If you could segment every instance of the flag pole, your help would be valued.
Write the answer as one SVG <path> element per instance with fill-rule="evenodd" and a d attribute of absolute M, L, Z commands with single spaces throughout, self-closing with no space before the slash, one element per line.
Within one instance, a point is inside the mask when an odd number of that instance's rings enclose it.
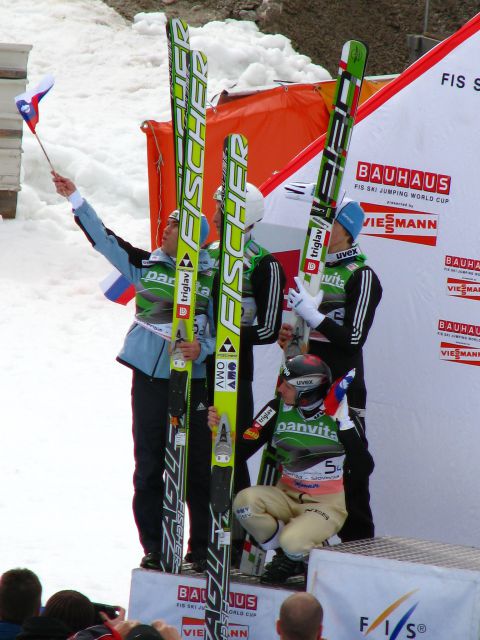
<path fill-rule="evenodd" d="M 37 133 L 35 131 L 33 132 L 45 156 L 53 172 L 56 173 L 54 168 L 46 151 Z"/>

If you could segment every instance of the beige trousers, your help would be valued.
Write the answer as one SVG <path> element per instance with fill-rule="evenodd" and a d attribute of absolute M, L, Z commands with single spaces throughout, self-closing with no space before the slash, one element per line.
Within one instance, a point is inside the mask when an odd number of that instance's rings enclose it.
<path fill-rule="evenodd" d="M 234 513 L 244 528 L 261 544 L 269 540 L 275 535 L 278 528 L 278 521 L 282 521 L 286 524 L 279 536 L 279 546 L 290 556 L 305 556 L 315 547 L 321 546 L 324 541 L 339 531 L 343 525 L 347 516 L 344 492 L 332 494 L 313 496 L 295 491 L 279 482 L 276 487 L 259 485 L 245 489 L 238 493 L 233 504 Z"/>

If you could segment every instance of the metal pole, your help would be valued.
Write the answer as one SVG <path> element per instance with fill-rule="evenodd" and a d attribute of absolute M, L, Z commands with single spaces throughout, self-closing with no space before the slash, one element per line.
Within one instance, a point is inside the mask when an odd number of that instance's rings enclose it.
<path fill-rule="evenodd" d="M 425 8 L 424 25 L 423 34 L 425 35 L 428 31 L 429 10 L 429 8 L 430 0 L 425 0 Z"/>

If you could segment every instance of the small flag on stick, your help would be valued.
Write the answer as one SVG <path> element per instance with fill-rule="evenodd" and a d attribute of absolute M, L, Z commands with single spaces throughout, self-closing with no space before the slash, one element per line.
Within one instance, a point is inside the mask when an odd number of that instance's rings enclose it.
<path fill-rule="evenodd" d="M 30 129 L 37 139 L 43 152 L 49 163 L 53 171 L 54 169 L 50 160 L 36 132 L 36 126 L 39 120 L 39 102 L 50 90 L 53 87 L 54 79 L 51 75 L 46 75 L 36 87 L 19 95 L 14 98 L 18 111 Z"/>

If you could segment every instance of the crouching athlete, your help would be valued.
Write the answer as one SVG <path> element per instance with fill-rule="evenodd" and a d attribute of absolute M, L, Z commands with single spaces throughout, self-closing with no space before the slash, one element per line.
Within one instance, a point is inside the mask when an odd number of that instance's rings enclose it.
<path fill-rule="evenodd" d="M 277 553 L 265 569 L 261 582 L 281 585 L 286 579 L 303 571 L 311 549 L 317 547 L 340 530 L 347 516 L 343 483 L 343 469 L 345 458 L 353 465 L 361 465 L 363 472 L 369 474 L 373 469 L 373 460 L 354 424 L 349 417 L 347 400 L 343 390 L 347 385 L 347 376 L 333 385 L 329 367 L 317 356 L 307 354 L 294 357 L 285 362 L 280 376 L 279 395 L 264 406 L 238 446 L 248 448 L 250 456 L 270 439 L 275 447 L 280 471 L 280 479 L 275 486 L 256 486 L 245 489 L 238 493 L 233 504 L 234 513 L 245 530 L 253 536 L 264 550 L 277 549 Z M 217 424 L 218 414 L 212 406 L 209 411 L 209 424 Z"/>

